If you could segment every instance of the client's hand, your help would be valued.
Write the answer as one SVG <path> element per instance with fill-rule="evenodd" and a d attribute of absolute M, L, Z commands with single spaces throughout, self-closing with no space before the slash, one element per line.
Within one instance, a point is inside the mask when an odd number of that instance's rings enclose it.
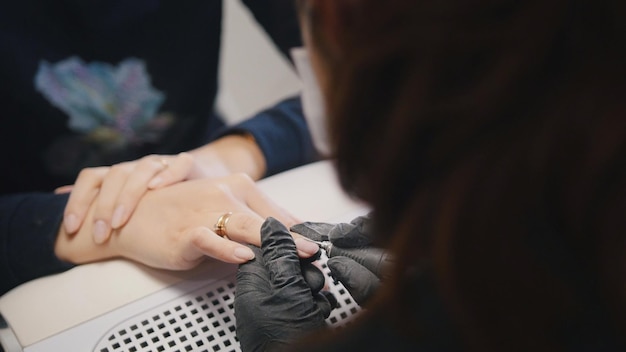
<path fill-rule="evenodd" d="M 368 227 L 369 218 L 365 216 L 361 216 L 354 219 L 349 223 L 342 223 L 336 224 L 313 222 L 306 222 L 292 226 L 290 230 L 296 233 L 316 241 L 330 241 L 334 246 L 345 249 L 354 248 L 363 248 L 371 245 L 373 239 L 370 231 Z M 333 276 L 343 284 L 353 297 L 358 304 L 362 305 L 373 295 L 380 285 L 380 278 L 362 265 L 350 258 L 343 256 L 329 257 L 327 264 Z"/>
<path fill-rule="evenodd" d="M 309 263 L 302 263 L 297 255 L 293 240 L 286 227 L 273 218 L 268 218 L 263 225 L 261 231 L 261 249 L 255 248 L 255 259 L 240 266 L 237 275 L 235 310 L 237 333 L 243 351 L 265 351 L 288 343 L 303 334 L 325 326 L 325 319 L 337 304 L 331 293 L 321 294 L 320 290 L 324 283 L 324 276 L 318 268 Z"/>
<path fill-rule="evenodd" d="M 103 243 L 108 239 L 112 229 L 117 229 L 127 222 L 142 196 L 150 189 L 154 189 L 170 185 L 184 180 L 198 178 L 196 161 L 190 153 L 181 153 L 177 155 L 150 155 L 134 161 L 124 162 L 108 167 L 96 167 L 83 169 L 75 181 L 74 185 L 57 188 L 57 194 L 72 191 L 64 212 L 64 222 L 65 230 L 69 233 L 75 233 L 81 226 L 92 203 L 96 204 L 94 211 L 94 239 L 96 243 Z"/>
<path fill-rule="evenodd" d="M 242 263 L 251 259 L 254 255 L 252 251 L 242 243 L 260 244 L 260 228 L 264 218 L 269 216 L 291 219 L 284 211 L 263 194 L 246 175 L 234 175 L 221 179 L 201 179 L 182 182 L 160 189 L 148 191 L 137 205 L 135 212 L 126 225 L 113 232 L 109 241 L 101 245 L 94 244 L 92 239 L 94 206 L 90 208 L 83 225 L 75 235 L 67 234 L 61 226 L 55 249 L 58 258 L 74 263 L 82 263 L 117 257 L 125 257 L 154 267 L 180 270 L 192 268 L 208 256 L 230 263 Z M 226 212 L 233 212 L 225 223 L 226 236 L 222 237 L 215 233 L 215 225 Z M 301 256 L 312 256 L 318 248 L 312 250 L 304 246 Z"/>

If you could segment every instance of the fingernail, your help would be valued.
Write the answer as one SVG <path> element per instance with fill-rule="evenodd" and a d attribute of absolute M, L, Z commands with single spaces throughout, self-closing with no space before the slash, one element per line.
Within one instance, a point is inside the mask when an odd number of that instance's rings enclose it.
<path fill-rule="evenodd" d="M 162 177 L 158 176 L 149 181 L 148 188 L 154 188 L 158 186 L 162 181 Z"/>
<path fill-rule="evenodd" d="M 108 229 L 106 222 L 102 220 L 98 220 L 95 224 L 94 229 L 94 241 L 98 244 L 100 244 L 104 242 Z"/>
<path fill-rule="evenodd" d="M 77 230 L 79 225 L 78 222 L 77 217 L 73 214 L 68 214 L 64 219 L 65 228 L 68 233 L 73 233 Z"/>
<path fill-rule="evenodd" d="M 297 249 L 303 252 L 311 255 L 316 254 L 319 250 L 319 246 L 315 243 L 302 238 L 298 238 L 294 240 Z"/>
<path fill-rule="evenodd" d="M 235 248 L 234 253 L 235 257 L 236 257 L 243 260 L 248 261 L 254 258 L 255 256 L 253 252 L 250 248 L 244 247 L 239 247 Z"/>
<path fill-rule="evenodd" d="M 111 221 L 111 225 L 113 228 L 117 228 L 122 225 L 123 218 L 125 214 L 125 208 L 123 205 L 119 205 L 115 210 Z"/>

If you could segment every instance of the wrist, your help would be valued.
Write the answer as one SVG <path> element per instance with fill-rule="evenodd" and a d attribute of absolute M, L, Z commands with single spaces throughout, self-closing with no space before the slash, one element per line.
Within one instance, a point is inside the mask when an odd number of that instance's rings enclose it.
<path fill-rule="evenodd" d="M 235 173 L 245 173 L 255 180 L 262 178 L 266 172 L 266 165 L 265 158 L 260 148 L 251 134 L 247 133 L 238 133 L 224 136 L 213 142 L 190 152 L 198 161 L 198 168 L 203 175 L 218 176 L 224 176 Z"/>

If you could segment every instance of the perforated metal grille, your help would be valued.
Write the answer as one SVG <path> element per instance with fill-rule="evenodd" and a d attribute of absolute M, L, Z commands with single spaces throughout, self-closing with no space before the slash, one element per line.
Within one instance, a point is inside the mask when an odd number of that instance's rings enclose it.
<path fill-rule="evenodd" d="M 119 351 L 140 352 L 147 351 L 166 352 L 177 352 L 196 351 L 201 352 L 240 351 L 239 343 L 236 334 L 234 308 L 235 286 L 233 277 L 232 281 L 228 280 L 217 281 L 120 323 L 105 334 L 95 347 L 94 352 L 115 352 Z M 346 324 L 360 309 L 344 287 L 331 279 L 329 288 L 338 300 L 339 305 L 326 320 L 329 325 L 336 327 Z M 324 273 L 330 277 L 324 256 L 321 262 Z"/>

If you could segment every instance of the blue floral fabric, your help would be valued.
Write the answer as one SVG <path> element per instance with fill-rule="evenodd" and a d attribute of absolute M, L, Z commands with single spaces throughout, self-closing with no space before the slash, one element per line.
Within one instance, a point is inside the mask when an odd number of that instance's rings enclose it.
<path fill-rule="evenodd" d="M 99 141 L 108 145 L 122 147 L 131 142 L 153 141 L 171 122 L 167 115 L 158 115 L 159 108 L 164 100 L 164 94 L 153 87 L 143 61 L 132 58 L 127 59 L 115 66 L 100 62 L 85 63 L 79 57 L 72 57 L 56 63 L 41 61 L 35 79 L 35 86 L 52 104 L 62 110 L 69 116 L 68 127 L 75 132 L 87 134 L 92 141 Z"/>

